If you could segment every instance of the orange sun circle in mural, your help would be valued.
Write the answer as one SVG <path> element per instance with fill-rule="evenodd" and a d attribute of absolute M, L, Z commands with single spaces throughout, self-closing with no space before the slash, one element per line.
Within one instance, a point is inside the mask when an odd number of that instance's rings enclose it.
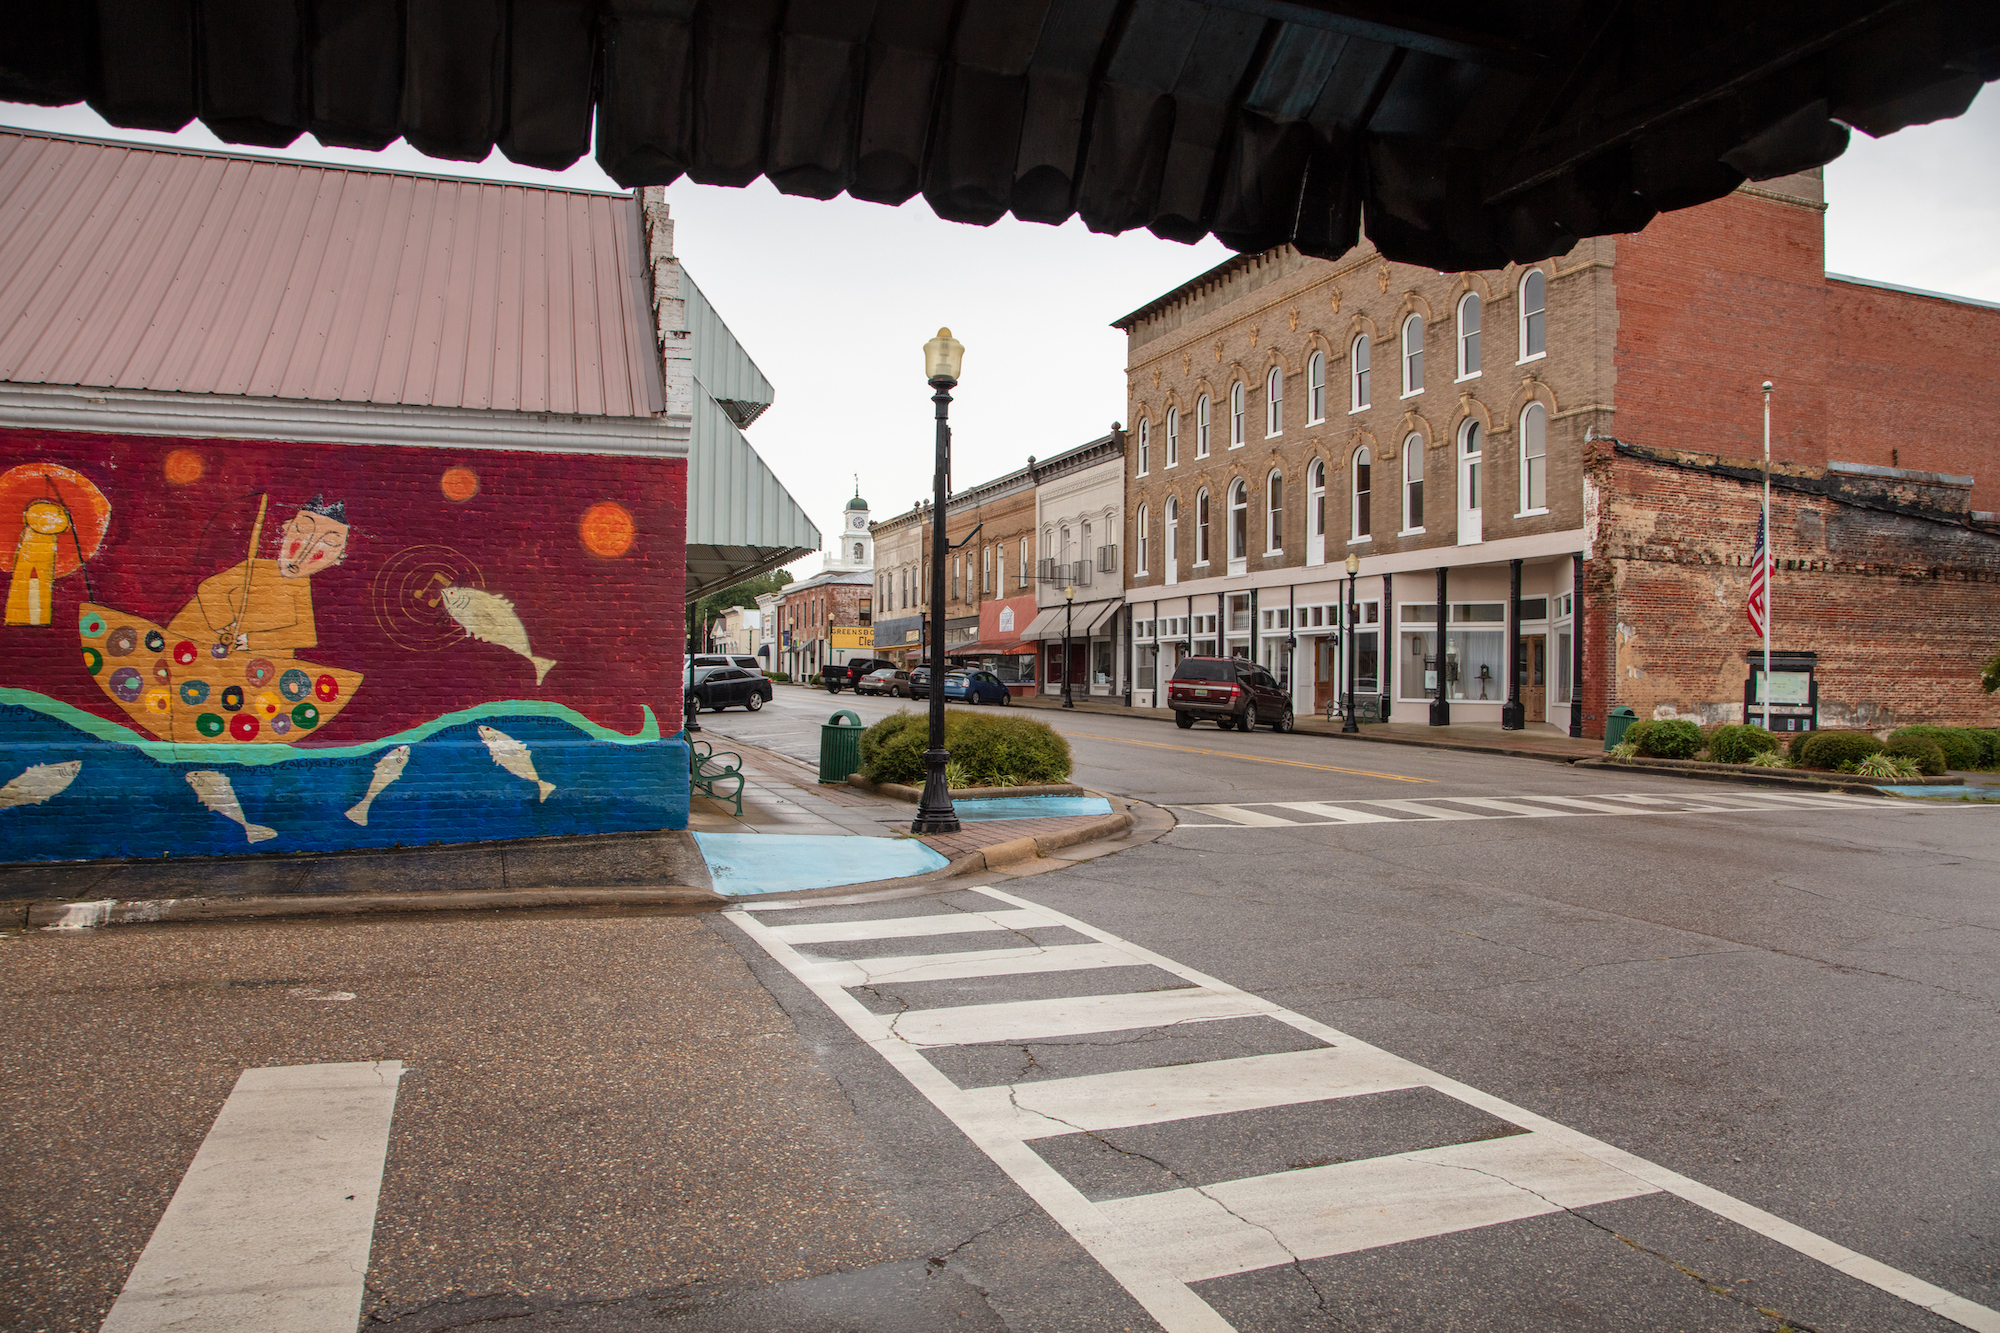
<path fill-rule="evenodd" d="M 600 558 L 614 559 L 626 554 L 634 541 L 636 529 L 632 515 L 622 506 L 612 501 L 602 501 L 588 508 L 579 520 L 578 530 L 580 538 L 587 550 Z"/>
<path fill-rule="evenodd" d="M 443 473 L 440 484 L 443 494 L 448 500 L 459 503 L 472 499 L 480 490 L 479 478 L 472 469 L 460 466 L 450 468 Z"/>
<path fill-rule="evenodd" d="M 205 473 L 205 464 L 202 455 L 194 449 L 178 448 L 168 453 L 163 464 L 164 476 L 168 482 L 177 485 L 187 485 L 199 480 Z"/>
<path fill-rule="evenodd" d="M 13 552 L 27 529 L 57 536 L 50 564 L 52 577 L 62 578 L 97 553 L 108 527 L 111 505 L 94 483 L 72 469 L 55 464 L 36 462 L 19 465 L 0 474 L 0 547 Z M 68 522 L 57 521 L 65 514 Z"/>

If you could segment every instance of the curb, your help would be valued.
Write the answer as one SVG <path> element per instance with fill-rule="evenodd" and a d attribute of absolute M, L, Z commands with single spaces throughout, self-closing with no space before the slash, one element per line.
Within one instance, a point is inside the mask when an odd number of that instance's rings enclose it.
<path fill-rule="evenodd" d="M 1847 775 L 1831 774 L 1820 777 L 1744 765 L 1711 769 L 1668 766 L 1676 761 L 1639 762 L 1603 758 L 1574 761 L 1574 768 L 1639 772 L 1697 780 L 1756 786 L 1797 787 L 1802 789 L 1865 795 L 1879 795 L 1876 785 Z"/>
<path fill-rule="evenodd" d="M 614 906 L 676 907 L 691 910 L 719 910 L 730 901 L 711 890 L 678 885 L 638 887 L 591 887 L 509 890 L 443 890 L 388 894 L 223 897 L 135 900 L 39 901 L 28 904 L 24 923 L 28 928 L 57 930 L 180 921 L 245 920 L 411 912 Z"/>
<path fill-rule="evenodd" d="M 970 799 L 989 799 L 1018 796 L 1049 795 L 1105 795 L 1070 783 L 1005 787 L 948 789 L 951 800 Z M 920 803 L 923 789 L 896 783 L 876 783 L 855 772 L 848 777 L 847 783 L 859 790 L 910 803 Z"/>

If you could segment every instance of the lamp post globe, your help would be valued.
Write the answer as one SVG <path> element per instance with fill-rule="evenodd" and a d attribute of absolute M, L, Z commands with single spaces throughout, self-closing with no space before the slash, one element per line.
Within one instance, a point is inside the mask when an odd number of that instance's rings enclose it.
<path fill-rule="evenodd" d="M 924 756 L 926 779 L 911 831 L 918 835 L 957 832 L 961 826 L 951 801 L 946 772 L 949 756 L 944 740 L 945 567 L 949 549 L 946 530 L 950 482 L 950 432 L 948 416 L 952 388 L 958 383 L 965 348 L 945 327 L 924 346 L 926 379 L 933 389 L 936 425 L 934 485 L 931 506 L 931 564 L 927 700 L 928 704 L 928 744 Z"/>

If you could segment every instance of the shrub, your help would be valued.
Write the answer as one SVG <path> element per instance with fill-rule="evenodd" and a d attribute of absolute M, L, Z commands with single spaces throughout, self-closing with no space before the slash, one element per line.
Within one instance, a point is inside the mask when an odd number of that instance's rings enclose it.
<path fill-rule="evenodd" d="M 1983 734 L 1982 768 L 1989 769 L 2000 768 L 2000 730 L 1986 730 Z"/>
<path fill-rule="evenodd" d="M 1753 766 L 1775 768 L 1787 768 L 1792 767 L 1790 761 L 1775 750 L 1754 754 L 1747 762 Z"/>
<path fill-rule="evenodd" d="M 789 673 L 781 671 L 766 671 L 764 674 L 766 678 L 776 682 L 789 683 L 791 679 Z"/>
<path fill-rule="evenodd" d="M 1851 771 L 1863 758 L 1882 752 L 1884 745 L 1870 734 L 1863 732 L 1822 731 L 1806 733 L 1793 744 L 1793 759 L 1797 766 L 1811 769 L 1833 771 Z"/>
<path fill-rule="evenodd" d="M 952 784 L 975 787 L 1026 785 L 1067 781 L 1072 762 L 1067 742 L 1047 724 L 1031 718 L 993 715 L 953 709 L 946 711 L 945 743 L 951 757 L 947 771 Z M 923 754 L 928 744 L 928 719 L 925 715 L 903 710 L 869 727 L 860 738 L 862 771 L 870 780 L 915 785 L 924 780 Z"/>
<path fill-rule="evenodd" d="M 1637 752 L 1644 757 L 1675 759 L 1690 759 L 1703 748 L 1703 737 L 1698 725 L 1691 721 L 1677 720 L 1663 720 L 1649 723 L 1635 745 Z"/>
<path fill-rule="evenodd" d="M 1708 756 L 1719 763 L 1744 764 L 1753 762 L 1755 756 L 1776 751 L 1779 745 L 1778 737 L 1760 727 L 1740 724 L 1731 724 L 1718 727 L 1707 735 Z"/>
<path fill-rule="evenodd" d="M 1974 728 L 1948 727 L 1928 725 L 1917 725 L 1898 729 L 1891 734 L 1891 741 L 1904 737 L 1925 739 L 1934 742 L 1943 753 L 1947 766 L 1952 769 L 1966 770 L 1980 768 L 1986 760 L 1986 734 Z"/>
<path fill-rule="evenodd" d="M 1912 762 L 1919 773 L 1933 776 L 1943 774 L 1948 766 L 1947 753 L 1937 741 L 1927 736 L 1910 734 L 1908 728 L 1892 734 L 1884 752 L 1889 758 Z"/>
<path fill-rule="evenodd" d="M 1897 757 L 1885 751 L 1865 757 L 1853 766 L 1853 771 L 1859 775 L 1874 779 L 1913 779 L 1921 775 L 1917 765 L 1909 759 Z"/>
<path fill-rule="evenodd" d="M 1637 720 L 1628 725 L 1620 745 L 1632 747 L 1629 753 L 1635 755 L 1640 753 L 1639 747 L 1646 733 L 1656 726 L 1655 722 L 1648 720 Z"/>

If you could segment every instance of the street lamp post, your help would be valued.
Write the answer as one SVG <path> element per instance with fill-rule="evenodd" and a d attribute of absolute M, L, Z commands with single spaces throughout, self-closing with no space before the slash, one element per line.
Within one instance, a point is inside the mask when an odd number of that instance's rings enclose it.
<path fill-rule="evenodd" d="M 934 391 L 936 427 L 934 485 L 931 531 L 930 663 L 927 696 L 929 707 L 928 747 L 925 752 L 926 780 L 911 831 L 918 835 L 958 832 L 961 824 L 952 805 L 946 774 L 948 755 L 944 741 L 943 641 L 946 604 L 944 572 L 948 553 L 945 520 L 949 500 L 950 432 L 947 415 L 953 389 L 958 382 L 965 347 L 941 327 L 936 338 L 924 344 L 927 378 Z"/>
<path fill-rule="evenodd" d="M 1073 585 L 1064 588 L 1065 606 L 1065 625 L 1063 667 L 1063 685 L 1062 696 L 1064 708 L 1074 708 L 1072 688 L 1073 673 L 1071 637 L 1074 588 Z"/>
<path fill-rule="evenodd" d="M 1342 734 L 1358 734 L 1359 729 L 1354 707 L 1355 656 L 1357 641 L 1355 626 L 1357 607 L 1355 597 L 1355 582 L 1360 565 L 1359 556 L 1350 552 L 1345 561 L 1348 577 L 1348 589 L 1346 623 L 1346 699 Z"/>

